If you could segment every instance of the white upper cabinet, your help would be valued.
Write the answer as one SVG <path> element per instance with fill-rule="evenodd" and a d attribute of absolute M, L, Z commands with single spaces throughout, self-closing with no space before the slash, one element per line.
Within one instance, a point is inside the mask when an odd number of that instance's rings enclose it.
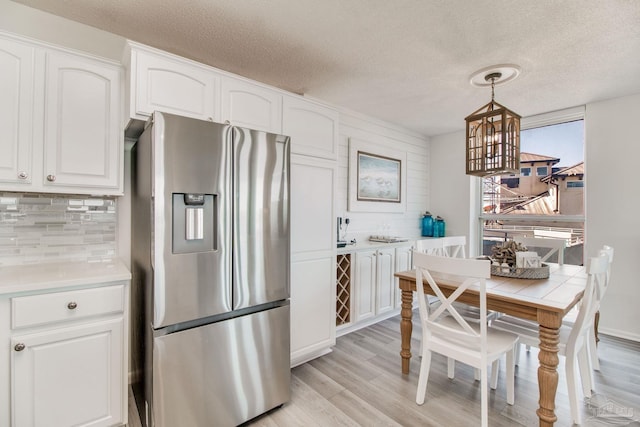
<path fill-rule="evenodd" d="M 0 38 L 0 94 L 0 151 L 0 182 L 30 184 L 32 177 L 33 115 L 34 70 L 35 54 L 35 47 L 6 40 Z"/>
<path fill-rule="evenodd" d="M 338 131 L 339 116 L 337 111 L 311 101 L 291 96 L 285 96 L 283 102 L 283 134 L 291 136 L 291 152 L 298 154 L 324 158 L 337 161 Z"/>
<path fill-rule="evenodd" d="M 137 45 L 131 44 L 130 83 L 131 92 L 130 101 L 130 117 L 144 120 L 155 110 L 206 120 L 215 121 L 221 121 L 219 109 L 219 93 L 220 77 L 211 70 L 196 63 L 155 51 L 151 51 Z"/>
<path fill-rule="evenodd" d="M 55 186 L 93 187 L 118 189 L 120 184 L 120 161 L 123 154 L 122 133 L 120 128 L 121 70 L 117 67 L 109 67 L 88 59 L 60 53 L 47 53 L 46 61 L 45 112 L 44 144 L 45 148 L 43 185 L 48 187 Z"/>
<path fill-rule="evenodd" d="M 233 125 L 280 134 L 282 130 L 282 95 L 278 92 L 244 80 L 223 75 L 221 88 L 222 96 L 222 121 L 227 121 Z"/>
<path fill-rule="evenodd" d="M 0 124 L 0 190 L 15 191 L 113 195 L 121 195 L 123 191 L 123 171 L 124 137 L 121 126 L 122 102 L 122 69 L 118 64 L 85 55 L 62 50 L 5 34 L 0 34 Z"/>

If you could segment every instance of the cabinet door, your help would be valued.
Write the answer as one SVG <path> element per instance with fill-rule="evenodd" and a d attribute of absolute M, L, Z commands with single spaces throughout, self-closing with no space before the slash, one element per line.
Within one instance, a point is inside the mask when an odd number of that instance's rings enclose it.
<path fill-rule="evenodd" d="M 125 388 L 124 361 L 123 349 L 124 323 L 122 318 L 20 336 L 14 336 L 11 340 L 11 359 L 12 405 L 13 427 L 110 426 L 126 422 L 126 410 L 123 406 L 122 392 Z"/>
<path fill-rule="evenodd" d="M 138 115 L 148 116 L 155 110 L 206 120 L 219 121 L 219 76 L 212 71 L 184 62 L 140 50 L 133 50 L 132 55 L 132 76 L 135 80 L 132 85 L 135 106 L 132 110 Z"/>
<path fill-rule="evenodd" d="M 376 314 L 380 314 L 392 310 L 395 304 L 395 282 L 394 278 L 395 266 L 395 251 L 393 247 L 386 249 L 379 249 L 377 253 L 376 278 Z"/>
<path fill-rule="evenodd" d="M 45 126 L 44 141 L 45 149 L 43 186 L 74 186 L 86 188 L 94 187 L 121 190 L 121 161 L 123 154 L 124 135 L 120 126 L 121 78 L 121 71 L 118 67 L 86 58 L 51 52 L 47 54 L 45 98 Z"/>
<path fill-rule="evenodd" d="M 335 342 L 336 287 L 335 285 L 336 271 L 335 267 L 336 253 L 334 217 L 334 187 L 336 171 L 334 163 L 323 161 L 312 161 L 308 158 L 292 155 L 291 162 L 291 333 L 291 358 L 294 365 L 308 360 L 327 351 Z"/>
<path fill-rule="evenodd" d="M 309 258 L 305 256 L 294 256 L 291 266 L 291 356 L 292 364 L 295 365 L 308 359 L 306 355 L 329 348 L 335 344 L 335 285 L 329 272 L 335 266 L 335 258 L 330 256 L 322 258 Z"/>
<path fill-rule="evenodd" d="M 291 152 L 306 155 L 324 158 L 337 161 L 338 121 L 338 112 L 327 107 L 302 99 L 286 95 L 283 100 L 283 133 L 291 137 Z"/>
<path fill-rule="evenodd" d="M 34 126 L 33 115 L 34 68 L 35 48 L 12 41 L 0 39 L 0 94 L 0 158 L 0 181 L 14 183 L 30 183 L 32 174 L 32 163 L 33 130 Z"/>
<path fill-rule="evenodd" d="M 242 80 L 229 77 L 223 77 L 222 82 L 222 120 L 229 121 L 232 125 L 279 134 L 282 133 L 282 95 L 278 92 Z"/>
<path fill-rule="evenodd" d="M 371 250 L 369 251 L 361 251 L 356 253 L 354 293 L 354 315 L 357 322 L 374 316 L 376 308 L 376 265 L 377 251 Z"/>
<path fill-rule="evenodd" d="M 406 246 L 404 247 L 397 247 L 395 251 L 395 272 L 411 270 L 412 268 L 412 256 L 413 246 Z M 397 278 L 394 278 L 394 291 L 396 295 L 395 300 L 396 307 L 401 307 L 401 297 L 402 293 L 399 287 Z"/>
<path fill-rule="evenodd" d="M 335 165 L 327 162 L 315 162 L 292 155 L 290 184 L 291 188 L 291 253 L 303 253 L 322 251 L 332 253 L 336 251 L 336 237 L 334 209 L 334 185 L 336 172 Z"/>

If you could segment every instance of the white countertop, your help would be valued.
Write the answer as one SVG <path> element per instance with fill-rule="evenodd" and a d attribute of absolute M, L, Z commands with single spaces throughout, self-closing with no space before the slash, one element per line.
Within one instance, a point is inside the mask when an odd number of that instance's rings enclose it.
<path fill-rule="evenodd" d="M 98 284 L 131 279 L 131 273 L 120 259 L 115 258 L 108 261 L 100 262 L 66 262 L 4 266 L 0 267 L 0 295 L 73 286 Z"/>
<path fill-rule="evenodd" d="M 381 242 L 375 242 L 367 240 L 363 241 L 359 241 L 355 244 L 348 244 L 342 248 L 337 248 L 337 253 L 340 254 L 349 253 L 364 250 L 371 250 L 380 248 L 391 247 L 397 247 L 410 246 L 415 244 L 416 238 L 410 238 L 406 241 L 400 242 L 387 243 Z"/>

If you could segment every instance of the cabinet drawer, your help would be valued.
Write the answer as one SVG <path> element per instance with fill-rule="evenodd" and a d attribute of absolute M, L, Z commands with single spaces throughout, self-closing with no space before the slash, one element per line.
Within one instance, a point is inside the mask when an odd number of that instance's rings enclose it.
<path fill-rule="evenodd" d="M 43 294 L 11 298 L 12 325 L 13 329 L 44 324 L 52 322 L 81 319 L 86 317 L 120 312 L 124 311 L 124 285 L 118 285 L 105 287 Z"/>

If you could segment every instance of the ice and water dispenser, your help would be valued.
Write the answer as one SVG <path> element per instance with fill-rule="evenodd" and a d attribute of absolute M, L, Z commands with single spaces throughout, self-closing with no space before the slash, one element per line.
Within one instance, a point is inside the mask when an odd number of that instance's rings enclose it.
<path fill-rule="evenodd" d="M 216 196 L 211 194 L 187 193 L 173 193 L 173 212 L 172 216 L 173 220 L 173 245 L 172 252 L 178 254 L 211 251 L 215 250 L 215 234 L 216 230 L 215 226 L 215 206 Z"/>

